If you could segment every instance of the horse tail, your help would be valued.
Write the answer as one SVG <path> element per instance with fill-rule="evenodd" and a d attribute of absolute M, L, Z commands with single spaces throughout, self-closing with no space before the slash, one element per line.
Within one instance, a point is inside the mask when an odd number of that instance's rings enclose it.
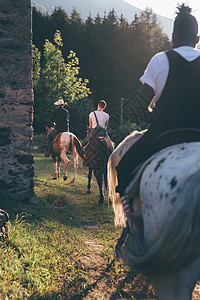
<path fill-rule="evenodd" d="M 135 241 L 131 234 L 126 246 L 121 250 L 122 257 L 127 264 L 133 266 L 137 272 L 141 272 L 149 276 L 158 276 L 164 273 L 169 274 L 181 267 L 195 261 L 200 256 L 200 241 L 199 237 L 200 231 L 200 184 L 199 186 L 200 178 L 200 169 L 197 172 L 192 174 L 183 185 L 182 191 L 176 201 L 176 205 L 173 212 L 169 216 L 168 221 L 161 230 L 159 238 L 150 245 L 146 243 L 142 234 L 138 235 Z"/>
<path fill-rule="evenodd" d="M 124 155 L 130 148 L 133 144 L 139 140 L 142 136 L 146 130 L 143 131 L 139 132 L 138 131 L 134 131 L 125 138 L 117 147 L 112 153 L 110 157 L 109 158 L 107 167 L 108 187 L 108 193 L 109 197 L 112 201 L 115 218 L 114 220 L 115 226 L 120 225 L 124 226 L 126 222 L 125 216 L 124 213 L 123 208 L 120 201 L 120 194 L 115 192 L 115 189 L 118 184 L 117 174 L 116 170 L 116 166 L 117 166 Z"/>
<path fill-rule="evenodd" d="M 106 165 L 104 171 L 104 185 L 107 191 L 108 189 L 108 161 L 114 149 L 115 145 L 110 139 L 108 139 L 107 148 L 108 146 L 107 150 L 108 148 L 107 154 Z"/>
<path fill-rule="evenodd" d="M 82 146 L 78 138 L 74 135 L 73 136 L 73 140 L 72 145 L 73 143 L 76 149 L 77 154 L 78 153 L 79 158 L 83 161 L 84 157 L 84 153 L 82 147 Z"/>

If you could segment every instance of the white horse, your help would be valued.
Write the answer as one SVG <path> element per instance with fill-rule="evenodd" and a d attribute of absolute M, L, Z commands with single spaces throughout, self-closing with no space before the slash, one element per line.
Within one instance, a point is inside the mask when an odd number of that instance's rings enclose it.
<path fill-rule="evenodd" d="M 63 177 L 63 180 L 67 181 L 67 169 L 70 161 L 67 157 L 66 153 L 70 152 L 73 157 L 74 163 L 74 175 L 72 180 L 71 183 L 74 183 L 76 178 L 78 163 L 78 157 L 80 158 L 83 163 L 84 156 L 81 143 L 78 139 L 73 133 L 69 132 L 61 132 L 60 134 L 53 139 L 53 145 L 52 143 L 53 152 L 52 156 L 54 164 L 55 174 L 54 178 L 52 179 L 56 179 L 60 177 L 60 169 L 61 161 L 62 159 L 65 165 Z M 50 133 L 53 128 L 54 127 L 46 127 L 47 136 Z"/>
<path fill-rule="evenodd" d="M 160 151 L 146 161 L 141 168 L 137 175 L 129 185 L 126 191 L 130 198 L 134 198 L 133 205 L 134 212 L 133 217 L 133 221 L 135 224 L 135 232 L 129 235 L 124 245 L 120 247 L 119 252 L 122 259 L 130 266 L 135 273 L 140 272 L 147 275 L 152 282 L 154 286 L 159 299 L 166 300 L 186 300 L 191 299 L 192 293 L 197 280 L 200 278 L 200 142 L 192 142 L 172 146 Z M 115 213 L 119 211 L 115 206 L 119 206 L 112 194 L 113 204 L 116 218 L 119 224 L 119 219 Z M 108 170 L 108 182 L 110 179 L 111 170 Z M 112 160 L 117 147 L 109 159 Z M 107 166 L 110 168 L 112 162 Z"/>

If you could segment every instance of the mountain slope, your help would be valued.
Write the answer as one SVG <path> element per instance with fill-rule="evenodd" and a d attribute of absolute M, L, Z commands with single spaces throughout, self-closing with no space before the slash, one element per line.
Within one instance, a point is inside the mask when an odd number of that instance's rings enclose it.
<path fill-rule="evenodd" d="M 90 13 L 94 17 L 99 13 L 103 17 L 104 13 L 114 8 L 116 13 L 119 18 L 121 14 L 130 22 L 134 19 L 134 16 L 137 12 L 138 16 L 142 10 L 128 3 L 123 0 L 67 0 L 32 0 L 32 4 L 36 6 L 36 7 L 44 12 L 49 12 L 53 11 L 55 7 L 61 7 L 69 14 L 71 14 L 72 9 L 75 7 L 80 14 L 83 19 L 86 19 Z M 158 20 L 165 33 L 171 38 L 172 30 L 172 20 L 162 16 L 157 15 Z"/>

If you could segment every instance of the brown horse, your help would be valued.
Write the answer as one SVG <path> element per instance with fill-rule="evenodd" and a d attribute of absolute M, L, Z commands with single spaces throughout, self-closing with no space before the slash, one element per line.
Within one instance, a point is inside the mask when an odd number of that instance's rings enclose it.
<path fill-rule="evenodd" d="M 92 171 L 93 171 L 96 178 L 99 189 L 100 195 L 99 204 L 103 204 L 104 198 L 102 187 L 104 180 L 104 185 L 107 190 L 107 164 L 109 157 L 114 149 L 114 143 L 109 139 L 105 137 L 103 137 L 93 136 L 90 140 L 89 142 L 84 149 L 85 153 L 84 159 L 85 157 L 86 166 L 89 168 L 88 179 L 87 193 L 91 193 L 91 185 Z"/>
<path fill-rule="evenodd" d="M 67 181 L 67 169 L 69 164 L 69 160 L 66 155 L 69 151 L 73 157 L 74 163 L 74 175 L 72 180 L 71 183 L 74 183 L 76 177 L 78 162 L 78 155 L 82 162 L 83 160 L 83 153 L 81 144 L 77 137 L 72 133 L 68 132 L 61 132 L 54 138 L 52 143 L 53 152 L 52 156 L 54 164 L 55 172 L 55 177 L 52 179 L 56 179 L 59 178 L 60 174 L 60 169 L 61 161 L 62 159 L 65 165 L 63 177 L 63 180 Z M 46 127 L 47 136 L 53 129 L 53 127 Z"/>

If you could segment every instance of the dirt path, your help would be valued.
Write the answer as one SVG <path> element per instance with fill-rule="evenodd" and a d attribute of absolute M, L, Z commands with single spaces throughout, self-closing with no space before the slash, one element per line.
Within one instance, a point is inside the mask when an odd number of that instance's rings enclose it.
<path fill-rule="evenodd" d="M 111 274 L 112 265 L 116 263 L 117 258 L 114 258 L 112 262 L 106 263 L 103 257 L 102 253 L 104 249 L 103 245 L 98 244 L 97 240 L 90 238 L 86 235 L 81 235 L 87 248 L 87 255 L 79 257 L 80 261 L 84 264 L 87 271 L 88 283 L 88 287 L 85 291 L 85 295 L 80 295 L 80 299 L 94 299 L 103 300 L 132 299 L 130 293 L 130 288 L 128 293 L 126 293 L 126 284 L 132 284 L 132 296 L 134 300 L 150 300 L 157 299 L 153 287 L 146 277 L 140 274 L 135 277 L 130 273 L 126 274 L 126 276 L 118 282 L 115 281 Z M 195 287 L 194 292 L 193 290 L 192 300 L 200 300 L 200 282 L 198 282 Z M 79 299 L 77 296 L 73 299 Z"/>
<path fill-rule="evenodd" d="M 80 299 L 85 300 L 115 300 L 122 299 L 127 300 L 131 299 L 138 300 L 153 300 L 158 298 L 155 295 L 153 287 L 146 277 L 140 274 L 134 277 L 126 266 L 114 256 L 114 248 L 119 231 L 118 232 L 112 227 L 111 213 L 105 204 L 101 207 L 97 206 L 99 194 L 97 185 L 94 177 L 92 180 L 92 195 L 85 193 L 87 182 L 87 170 L 80 170 L 77 177 L 76 184 L 72 185 L 59 180 L 53 185 L 49 179 L 49 189 L 52 193 L 54 187 L 55 198 L 53 205 L 57 205 L 53 211 L 53 216 L 58 213 L 58 219 L 64 220 L 64 224 L 68 219 L 68 223 L 74 222 L 74 227 L 78 226 L 79 231 L 75 231 L 77 235 L 77 243 L 80 243 L 80 248 L 74 254 L 73 245 L 71 249 L 73 254 L 72 259 L 75 263 L 73 269 L 75 273 L 80 273 L 80 275 L 65 284 L 61 294 L 64 297 L 61 299 L 78 300 Z M 198 283 L 194 290 L 192 300 L 200 300 L 200 283 Z M 47 212 L 47 200 L 45 206 L 45 214 L 52 213 L 52 207 Z M 76 278 L 82 279 L 82 273 L 86 277 L 78 284 Z M 44 176 L 44 165 L 42 164 L 41 170 L 42 176 Z M 42 180 L 41 185 L 45 184 L 48 187 L 48 181 Z M 46 175 L 50 172 L 45 164 Z M 69 202 L 69 207 L 65 204 Z M 76 218 L 79 222 L 75 223 Z M 62 190 L 62 196 L 59 195 Z M 68 295 L 74 295 L 69 298 Z M 73 170 L 73 166 L 69 167 Z M 41 196 L 45 198 L 45 194 Z M 38 174 L 40 171 L 38 168 Z"/>
<path fill-rule="evenodd" d="M 86 300 L 91 299 L 113 300 L 120 299 L 132 299 L 131 296 L 133 296 L 135 300 L 149 300 L 156 299 L 153 288 L 145 276 L 141 275 L 141 274 L 135 277 L 129 272 L 125 268 L 123 276 L 118 276 L 118 281 L 115 277 L 112 273 L 112 269 L 116 268 L 116 265 L 119 264 L 123 265 L 115 256 L 112 261 L 106 262 L 105 258 L 103 254 L 105 247 L 99 244 L 97 240 L 93 238 L 89 238 L 87 234 L 83 234 L 82 238 L 87 249 L 87 255 L 81 256 L 80 255 L 79 259 L 84 266 L 87 271 L 87 283 L 88 285 L 85 291 L 84 295 L 77 295 L 73 299 L 82 299 Z M 132 295 L 130 295 L 130 285 L 132 285 Z"/>

